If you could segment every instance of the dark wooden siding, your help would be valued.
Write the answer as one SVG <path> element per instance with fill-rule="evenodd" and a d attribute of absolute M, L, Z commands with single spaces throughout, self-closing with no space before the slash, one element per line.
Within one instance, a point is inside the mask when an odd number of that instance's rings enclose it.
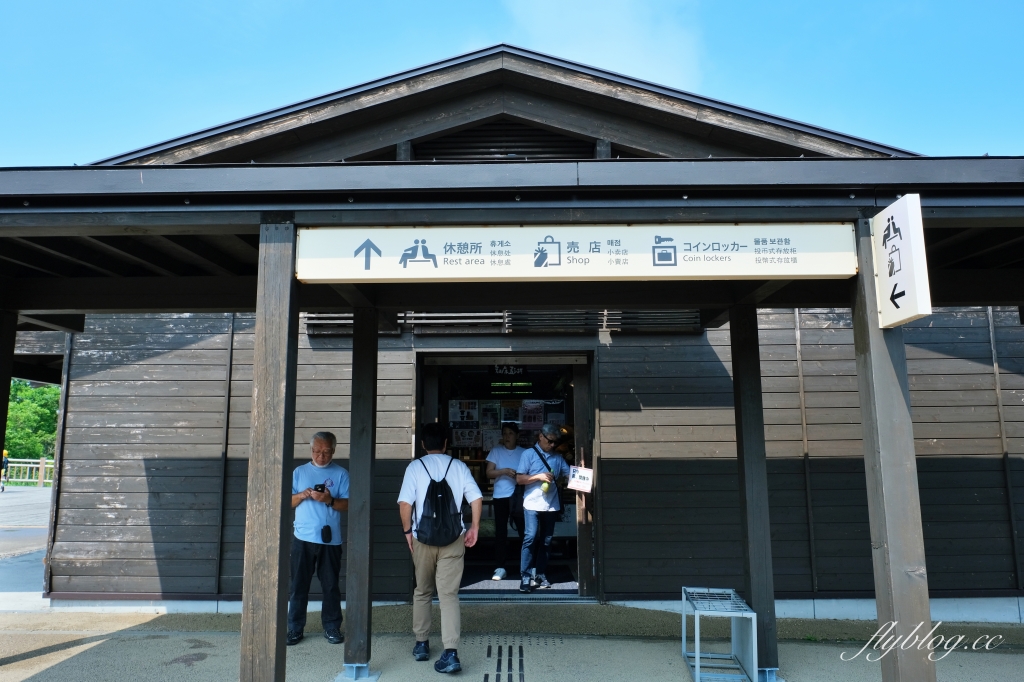
<path fill-rule="evenodd" d="M 98 316 L 89 316 L 86 331 L 75 338 L 56 539 L 51 561 L 51 591 L 61 593 L 152 594 L 191 596 L 240 595 L 244 548 L 249 414 L 252 368 L 252 316 L 244 315 L 232 315 L 176 315 Z M 411 449 L 413 363 L 411 351 L 381 352 L 376 509 L 380 540 L 375 544 L 375 599 L 407 599 L 411 589 L 411 572 L 407 549 L 398 528 L 395 502 Z M 347 459 L 350 359 L 350 340 L 342 338 L 314 339 L 315 351 L 304 333 L 301 346 L 296 423 L 296 464 L 308 461 L 308 441 L 315 430 L 331 430 L 339 437 L 338 460 L 344 467 Z M 227 460 L 223 463 L 228 342 L 233 338 Z M 224 477 L 223 520 L 220 524 L 222 469 Z"/>
<path fill-rule="evenodd" d="M 76 335 L 71 361 L 61 489 L 51 567 L 53 592 L 215 594 L 221 489 L 221 460 L 230 315 L 190 315 L 88 316 L 85 332 Z"/>
<path fill-rule="evenodd" d="M 94 315 L 75 340 L 52 583 L 54 592 L 202 595 L 238 595 L 241 588 L 252 361 L 252 317 L 223 315 Z M 596 362 L 604 591 L 607 597 L 675 596 L 682 584 L 739 586 L 741 574 L 728 328 L 697 335 L 613 335 L 609 345 L 592 336 L 386 337 L 381 341 L 378 416 L 376 599 L 403 599 L 412 581 L 394 507 L 402 471 L 412 453 L 416 352 L 437 349 L 567 353 L 593 352 Z M 759 317 L 776 585 L 780 595 L 808 595 L 813 588 L 802 454 L 807 433 L 819 595 L 869 594 L 872 584 L 857 388 L 849 311 L 805 310 L 799 315 L 805 412 L 800 409 L 795 320 L 792 310 L 764 310 Z M 988 315 L 985 309 L 942 310 L 905 328 L 931 588 L 944 593 L 958 589 L 1000 594 L 1017 588 Z M 350 340 L 345 337 L 310 337 L 301 333 L 295 441 L 297 462 L 305 461 L 311 432 L 327 428 L 339 436 L 338 460 L 348 458 Z M 994 323 L 1004 422 L 1018 529 L 1024 527 L 1024 333 L 1015 309 L 995 310 Z M 233 337 L 223 527 L 218 527 L 229 340 Z"/>
<path fill-rule="evenodd" d="M 601 491 L 605 557 L 604 587 L 607 598 L 676 596 L 681 585 L 742 586 L 728 331 L 720 329 L 699 337 L 633 337 L 600 349 Z M 801 458 L 806 432 L 819 595 L 871 594 L 873 582 L 852 324 L 848 310 L 803 310 L 799 316 L 805 413 L 801 414 L 794 313 L 790 310 L 764 310 L 759 316 L 773 542 L 776 590 L 780 595 L 807 596 L 813 591 L 804 470 Z M 905 327 L 909 375 L 930 588 L 937 593 L 1008 593 L 1018 589 L 1014 555 L 988 311 L 981 308 L 941 310 Z M 1023 528 L 1020 487 L 1024 480 L 1024 333 L 1016 309 L 996 309 L 992 318 L 1000 376 L 1003 417 L 1018 528 Z"/>

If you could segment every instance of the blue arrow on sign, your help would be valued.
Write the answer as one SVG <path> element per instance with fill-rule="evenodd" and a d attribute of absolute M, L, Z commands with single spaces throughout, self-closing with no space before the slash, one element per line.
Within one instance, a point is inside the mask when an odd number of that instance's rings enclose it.
<path fill-rule="evenodd" d="M 370 239 L 366 239 L 355 251 L 353 256 L 358 256 L 361 252 L 365 252 L 365 263 L 364 270 L 370 270 L 372 253 L 374 252 L 379 256 L 383 255 L 380 250 Z"/>

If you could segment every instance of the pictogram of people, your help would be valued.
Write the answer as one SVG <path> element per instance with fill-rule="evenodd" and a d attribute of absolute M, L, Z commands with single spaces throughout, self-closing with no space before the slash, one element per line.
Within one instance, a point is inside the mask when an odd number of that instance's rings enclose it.
<path fill-rule="evenodd" d="M 406 269 L 408 262 L 431 262 L 436 269 L 437 267 L 437 261 L 436 256 L 430 253 L 427 248 L 425 239 L 416 239 L 413 246 L 404 250 L 399 263 Z"/>

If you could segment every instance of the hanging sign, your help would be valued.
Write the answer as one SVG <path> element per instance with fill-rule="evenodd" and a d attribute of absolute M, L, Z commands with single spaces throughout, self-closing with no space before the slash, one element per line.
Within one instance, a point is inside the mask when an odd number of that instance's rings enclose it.
<path fill-rule="evenodd" d="M 710 224 L 502 226 L 348 227 L 300 228 L 296 270 L 298 280 L 311 283 L 379 282 L 560 281 L 687 279 L 793 279 L 850 278 L 857 272 L 854 230 L 850 223 L 818 224 Z"/>
<path fill-rule="evenodd" d="M 928 315 L 932 313 L 920 199 L 918 194 L 907 194 L 875 216 L 871 221 L 872 245 L 880 328 L 892 328 Z"/>
<path fill-rule="evenodd" d="M 584 467 L 570 466 L 570 473 L 567 488 L 586 493 L 592 492 L 593 478 L 593 470 Z"/>

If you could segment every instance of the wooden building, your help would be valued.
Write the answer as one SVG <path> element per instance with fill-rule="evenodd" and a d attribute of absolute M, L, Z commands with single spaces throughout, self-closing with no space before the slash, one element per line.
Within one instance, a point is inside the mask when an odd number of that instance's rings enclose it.
<path fill-rule="evenodd" d="M 1024 289 L 1018 245 L 1024 225 L 1024 162 L 1017 158 L 936 159 L 506 46 L 498 46 L 73 169 L 0 169 L 0 276 L 5 277 L 0 376 L 54 360 L 12 361 L 17 324 L 70 331 L 61 380 L 66 386 L 46 588 L 52 598 L 220 599 L 244 596 L 242 678 L 281 679 L 284 633 L 252 624 L 281 617 L 289 528 L 282 492 L 313 431 L 335 430 L 354 484 L 347 549 L 348 664 L 369 662 L 369 599 L 408 599 L 412 569 L 394 514 L 399 479 L 415 449 L 416 425 L 445 416 L 444 369 L 458 365 L 559 366 L 570 378 L 577 453 L 597 470 L 595 493 L 576 499 L 579 597 L 601 600 L 678 598 L 681 585 L 736 586 L 758 611 L 761 666 L 776 667 L 774 598 L 872 596 L 879 575 L 897 577 L 878 594 L 879 614 L 927 617 L 928 595 L 1023 596 L 1018 528 L 1024 519 L 1024 336 L 1019 315 Z M 849 279 L 760 279 L 603 282 L 312 284 L 295 281 L 295 228 L 315 226 L 845 223 L 865 240 L 870 216 L 908 192 L 921 193 L 935 314 L 896 330 L 879 330 L 868 313 L 877 305 L 860 241 L 860 276 Z M 919 672 L 930 665 L 903 653 L 891 665 Z M 266 398 L 252 404 L 254 382 Z"/>
<path fill-rule="evenodd" d="M 253 341 L 253 315 L 211 313 L 162 315 L 88 315 L 83 333 L 75 334 L 68 372 L 68 400 L 49 590 L 53 598 L 226 599 L 241 598 Z M 744 588 L 728 324 L 696 333 L 611 332 L 602 344 L 598 327 L 571 333 L 506 333 L 496 326 L 458 335 L 408 331 L 382 338 L 378 381 L 375 600 L 407 600 L 412 590 L 411 567 L 395 523 L 395 498 L 412 446 L 428 358 L 475 354 L 510 361 L 578 356 L 590 377 L 600 484 L 594 498 L 595 527 L 581 526 L 599 544 L 591 580 L 582 562 L 581 593 L 605 600 L 674 599 L 681 584 Z M 1024 523 L 1023 332 L 1016 307 L 942 309 L 905 329 L 929 581 L 932 596 L 1021 595 L 1013 518 Z M 762 309 L 759 317 L 776 598 L 861 597 L 874 595 L 851 318 L 848 309 Z M 295 429 L 296 459 L 308 459 L 308 439 L 316 430 L 331 429 L 340 436 L 338 460 L 348 459 L 351 335 L 309 334 L 300 326 Z M 994 356 L 1001 372 L 997 399 Z"/>

